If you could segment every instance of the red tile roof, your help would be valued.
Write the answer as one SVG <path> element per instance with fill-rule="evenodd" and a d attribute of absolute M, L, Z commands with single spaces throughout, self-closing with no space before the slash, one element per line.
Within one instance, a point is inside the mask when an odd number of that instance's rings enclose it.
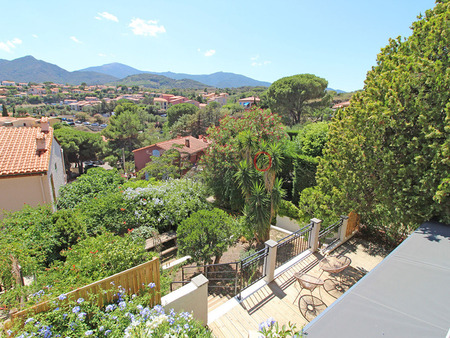
<path fill-rule="evenodd" d="M 145 147 L 134 150 L 132 151 L 135 152 L 156 146 L 162 149 L 167 150 L 171 149 L 174 144 L 185 145 L 180 150 L 180 152 L 184 152 L 189 154 L 193 154 L 206 149 L 210 144 L 210 142 L 205 142 L 204 140 L 200 140 L 192 136 L 188 136 L 174 139 L 158 143 Z M 189 148 L 185 144 L 187 138 L 189 141 Z"/>
<path fill-rule="evenodd" d="M 41 133 L 41 127 L 26 128 L 24 127 L 19 128 L 5 127 L 0 127 L 0 177 L 19 175 L 40 173 L 47 172 L 49 164 L 51 147 L 53 136 L 53 130 L 50 126 L 49 132 L 45 134 L 45 142 L 46 150 L 39 153 L 37 150 L 36 139 Z"/>

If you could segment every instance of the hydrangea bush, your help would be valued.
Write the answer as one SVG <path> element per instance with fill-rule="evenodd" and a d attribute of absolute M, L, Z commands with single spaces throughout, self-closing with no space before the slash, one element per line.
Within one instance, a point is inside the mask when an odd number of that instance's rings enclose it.
<path fill-rule="evenodd" d="M 151 282 L 140 295 L 127 295 L 124 289 L 120 286 L 116 289 L 116 300 L 102 308 L 98 308 L 96 304 L 96 296 L 89 299 L 80 298 L 74 301 L 67 302 L 66 295 L 62 294 L 53 303 L 50 311 L 37 314 L 26 319 L 22 328 L 16 327 L 6 333 L 10 336 L 23 337 L 131 337 L 136 338 L 169 336 L 174 337 L 211 337 L 211 333 L 205 328 L 188 313 L 176 313 L 172 310 L 166 313 L 160 304 L 152 308 L 148 306 L 154 286 Z"/>

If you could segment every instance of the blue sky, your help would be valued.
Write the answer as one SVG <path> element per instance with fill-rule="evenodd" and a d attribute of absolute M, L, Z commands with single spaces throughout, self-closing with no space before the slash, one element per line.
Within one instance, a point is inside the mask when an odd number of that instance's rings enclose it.
<path fill-rule="evenodd" d="M 411 34 L 410 26 L 419 14 L 434 7 L 434 0 L 379 0 L 375 1 L 353 0 L 332 0 L 226 1 L 136 0 L 130 1 L 78 0 L 73 2 L 48 0 L 3 0 L 1 8 L 0 59 L 10 60 L 27 55 L 55 64 L 69 71 L 115 62 L 123 63 L 141 70 L 162 72 L 167 71 L 195 74 L 208 74 L 219 71 L 234 72 L 259 80 L 272 82 L 285 76 L 309 73 L 328 79 L 329 87 L 348 91 L 362 89 L 366 74 L 376 63 L 376 56 L 387 43 L 390 37 L 407 36 Z"/>

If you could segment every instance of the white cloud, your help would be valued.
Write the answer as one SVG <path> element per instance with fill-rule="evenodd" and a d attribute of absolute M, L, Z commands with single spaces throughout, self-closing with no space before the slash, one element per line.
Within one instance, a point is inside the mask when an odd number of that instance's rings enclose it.
<path fill-rule="evenodd" d="M 71 36 L 70 39 L 75 42 L 81 44 L 82 42 L 75 37 L 76 36 Z"/>
<path fill-rule="evenodd" d="M 257 55 L 249 59 L 253 62 L 251 62 L 251 66 L 256 67 L 266 66 L 267 65 L 271 63 L 271 61 L 258 61 L 260 57 L 261 56 Z"/>
<path fill-rule="evenodd" d="M 97 14 L 100 16 L 96 16 L 95 19 L 100 20 L 103 18 L 104 19 L 117 22 L 119 21 L 117 17 L 114 15 L 110 13 L 106 12 L 102 12 Z"/>
<path fill-rule="evenodd" d="M 132 30 L 135 35 L 151 36 L 155 36 L 160 33 L 165 33 L 166 31 L 163 25 L 159 26 L 157 24 L 158 22 L 154 20 L 150 20 L 146 21 L 142 19 L 138 18 L 134 18 L 129 25 L 132 29 Z"/>
<path fill-rule="evenodd" d="M 36 34 L 32 34 L 33 39 L 34 38 L 38 38 L 38 35 Z"/>
<path fill-rule="evenodd" d="M 217 52 L 213 49 L 207 51 L 203 54 L 207 57 L 213 56 L 213 55 Z"/>
<path fill-rule="evenodd" d="M 14 38 L 13 40 L 9 40 L 5 42 L 0 42 L 0 50 L 7 51 L 5 52 L 11 53 L 14 48 L 16 48 L 17 45 L 22 44 L 22 40 L 21 40 L 18 38 Z"/>
<path fill-rule="evenodd" d="M 106 57 L 108 55 L 101 53 L 99 53 L 98 56 L 102 57 Z"/>

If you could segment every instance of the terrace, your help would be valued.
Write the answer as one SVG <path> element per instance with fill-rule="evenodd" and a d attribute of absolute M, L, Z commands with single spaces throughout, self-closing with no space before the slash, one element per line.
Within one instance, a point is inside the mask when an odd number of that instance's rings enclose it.
<path fill-rule="evenodd" d="M 216 337 L 249 337 L 257 333 L 259 325 L 271 317 L 281 325 L 294 323 L 299 330 L 336 300 L 354 284 L 377 265 L 388 253 L 384 249 L 362 239 L 353 237 L 335 249 L 330 255 L 337 256 L 345 256 L 351 259 L 351 264 L 339 274 L 325 272 L 320 269 L 319 263 L 325 256 L 319 252 L 312 252 L 308 250 L 294 260 L 275 270 L 275 279 L 269 283 L 258 283 L 243 293 L 241 302 L 235 298 L 208 313 L 208 326 Z M 311 294 L 307 289 L 302 289 L 299 296 L 300 287 L 294 275 L 298 273 L 310 275 L 324 280 L 325 284 L 314 289 Z M 307 306 L 311 301 L 310 295 L 312 295 L 316 305 L 314 309 L 308 310 Z M 342 289 L 337 285 L 341 282 Z"/>

